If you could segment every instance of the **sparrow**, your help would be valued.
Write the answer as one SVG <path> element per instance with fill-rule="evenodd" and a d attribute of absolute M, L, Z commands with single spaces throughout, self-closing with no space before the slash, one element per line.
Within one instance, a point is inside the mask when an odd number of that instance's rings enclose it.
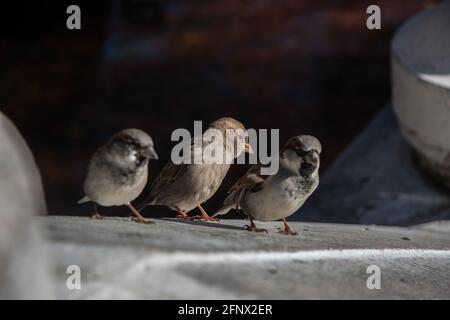
<path fill-rule="evenodd" d="M 138 197 L 143 190 L 147 182 L 148 174 L 148 165 L 149 159 L 158 159 L 158 156 L 153 147 L 153 140 L 148 134 L 141 130 L 137 129 L 126 129 L 117 133 L 104 145 L 97 149 L 90 160 L 84 182 L 84 187 L 85 197 L 81 199 L 78 203 L 85 203 L 90 201 L 94 203 L 94 213 L 92 218 L 99 219 L 105 217 L 97 212 L 97 205 L 106 207 L 113 206 L 120 206 L 124 205 L 128 206 L 132 213 L 132 220 L 139 223 L 153 223 L 144 219 L 131 203 L 134 199 Z"/>
<path fill-rule="evenodd" d="M 225 117 L 212 122 L 202 136 L 192 138 L 189 149 L 191 156 L 188 160 L 178 164 L 176 164 L 171 160 L 167 163 L 151 186 L 149 193 L 141 209 L 150 205 L 162 205 L 178 212 L 177 218 L 184 220 L 198 219 L 208 221 L 218 221 L 218 219 L 210 217 L 201 205 L 213 196 L 220 186 L 230 167 L 230 161 L 222 161 L 218 163 L 193 163 L 192 158 L 195 154 L 201 153 L 208 147 L 217 147 L 225 151 L 222 156 L 229 157 L 226 159 L 233 159 L 239 156 L 242 152 L 251 153 L 253 152 L 248 140 L 248 135 L 245 128 L 241 122 L 229 117 Z M 208 130 L 214 129 L 221 135 L 222 139 L 215 139 L 208 135 Z M 191 218 L 186 214 L 195 208 L 199 208 L 201 214 Z M 226 134 L 226 130 L 235 130 L 237 136 L 231 137 Z M 238 142 L 240 145 L 238 149 Z"/>
<path fill-rule="evenodd" d="M 321 145 L 318 139 L 309 135 L 301 135 L 290 138 L 281 149 L 279 153 L 280 164 L 278 172 L 273 175 L 262 175 L 260 171 L 262 165 L 253 165 L 231 188 L 222 208 L 212 217 L 225 214 L 231 209 L 240 209 L 249 217 L 250 225 L 244 227 L 249 231 L 262 232 L 267 232 L 267 230 L 257 228 L 253 220 L 268 221 L 282 220 L 285 228 L 279 232 L 289 235 L 297 235 L 286 222 L 286 218 L 298 210 L 319 185 L 319 172 Z"/>

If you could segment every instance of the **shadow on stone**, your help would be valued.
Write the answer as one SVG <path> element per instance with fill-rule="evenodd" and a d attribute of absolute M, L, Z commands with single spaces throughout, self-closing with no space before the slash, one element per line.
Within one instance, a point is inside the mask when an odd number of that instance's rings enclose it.
<path fill-rule="evenodd" d="M 180 220 L 169 218 L 162 218 L 159 220 L 169 221 L 177 223 L 193 225 L 200 226 L 208 227 L 225 229 L 240 230 L 245 230 L 245 228 L 243 227 L 236 227 L 238 226 L 224 224 L 223 221 L 227 221 L 225 220 L 221 220 L 220 223 L 209 222 L 201 221 L 188 221 Z M 243 224 L 245 224 L 245 220 L 243 220 Z"/>

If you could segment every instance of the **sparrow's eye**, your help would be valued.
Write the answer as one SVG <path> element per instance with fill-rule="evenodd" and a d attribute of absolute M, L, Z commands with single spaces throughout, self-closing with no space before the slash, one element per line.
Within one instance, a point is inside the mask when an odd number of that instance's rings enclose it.
<path fill-rule="evenodd" d="M 295 151 L 297 155 L 302 157 L 307 155 L 308 153 L 308 152 L 302 149 L 298 148 L 296 148 Z"/>
<path fill-rule="evenodd" d="M 131 139 L 127 139 L 126 142 L 127 145 L 132 146 L 132 147 L 137 149 L 141 148 L 140 144 L 135 141 L 136 140 Z"/>

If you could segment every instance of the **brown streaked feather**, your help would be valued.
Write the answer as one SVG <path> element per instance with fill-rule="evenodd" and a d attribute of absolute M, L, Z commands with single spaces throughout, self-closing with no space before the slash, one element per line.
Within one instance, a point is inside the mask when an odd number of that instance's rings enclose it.
<path fill-rule="evenodd" d="M 262 176 L 260 172 L 261 166 L 261 165 L 257 164 L 259 165 L 253 165 L 242 177 L 238 179 L 228 192 L 230 194 L 233 192 L 242 190 L 243 189 L 252 188 L 258 185 L 263 183 L 268 176 Z"/>
<path fill-rule="evenodd" d="M 171 184 L 185 174 L 189 168 L 189 165 L 185 164 L 175 164 L 169 161 L 163 168 L 158 176 L 150 186 L 150 197 L 157 193 L 160 189 L 166 186 Z"/>
<path fill-rule="evenodd" d="M 217 211 L 212 217 L 225 214 L 232 208 L 239 209 L 239 204 L 245 192 L 249 190 L 252 192 L 257 192 L 262 190 L 264 181 L 270 176 L 266 175 L 261 175 L 260 170 L 262 166 L 259 164 L 252 166 L 241 178 L 237 180 L 235 184 L 232 186 L 228 192 L 229 194 L 225 200 L 224 200 L 222 208 Z"/>
<path fill-rule="evenodd" d="M 158 199 L 170 192 L 170 185 L 182 178 L 186 173 L 190 174 L 190 170 L 197 164 L 175 164 L 170 161 L 164 167 L 160 173 L 151 185 L 149 193 L 143 204 L 142 208 L 149 205 L 158 203 Z M 224 117 L 213 122 L 208 126 L 211 128 L 220 130 L 224 137 L 223 142 L 225 147 L 227 147 L 227 142 L 225 138 L 226 129 L 241 129 L 245 131 L 245 127 L 238 121 L 232 118 Z M 201 139 L 202 147 L 204 148 L 215 140 L 213 139 L 206 141 L 203 136 L 195 137 L 191 140 L 191 155 L 194 155 L 195 142 Z M 211 166 L 211 171 L 217 166 Z M 205 183 L 211 183 L 211 181 L 206 181 Z M 228 170 L 229 165 L 225 168 Z"/>
<path fill-rule="evenodd" d="M 219 129 L 224 135 L 227 129 L 232 129 L 236 130 L 237 129 L 241 129 L 245 131 L 245 128 L 243 124 L 237 120 L 229 117 L 224 117 L 212 122 L 209 126 L 209 128 L 212 128 Z"/>
<path fill-rule="evenodd" d="M 183 176 L 191 168 L 193 164 L 175 164 L 170 160 L 163 168 L 151 185 L 150 188 L 149 194 L 145 200 L 144 205 L 150 204 L 165 187 L 171 184 Z M 194 147 L 195 141 L 202 137 L 194 137 L 191 141 L 191 153 L 192 157 L 193 157 Z M 207 141 L 202 139 L 202 148 L 204 148 L 210 144 L 213 140 Z M 191 159 L 193 162 L 193 158 Z"/>

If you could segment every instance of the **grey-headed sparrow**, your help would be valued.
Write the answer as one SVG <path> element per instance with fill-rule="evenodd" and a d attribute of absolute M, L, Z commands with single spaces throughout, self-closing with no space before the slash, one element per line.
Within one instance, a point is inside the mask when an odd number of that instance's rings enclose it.
<path fill-rule="evenodd" d="M 267 231 L 264 229 L 258 229 L 252 220 L 267 221 L 282 220 L 285 228 L 280 232 L 290 235 L 298 234 L 291 230 L 285 219 L 298 210 L 317 187 L 319 183 L 319 172 L 321 144 L 315 137 L 307 135 L 300 135 L 289 139 L 280 151 L 280 167 L 276 174 L 263 176 L 260 172 L 261 165 L 255 165 L 230 188 L 229 195 L 225 200 L 223 206 L 214 216 L 225 214 L 232 208 L 240 209 L 249 217 L 250 225 L 245 227 L 250 231 Z"/>
<path fill-rule="evenodd" d="M 104 217 L 97 212 L 97 205 L 108 207 L 115 206 L 127 205 L 133 214 L 132 218 L 135 222 L 142 223 L 148 223 L 133 206 L 131 202 L 140 195 L 146 185 L 148 176 L 148 163 L 149 159 L 159 159 L 154 149 L 152 138 L 140 129 L 125 129 L 116 134 L 104 145 L 99 148 L 93 155 L 90 161 L 84 183 L 84 187 L 85 197 L 77 203 L 83 203 L 91 201 L 94 203 L 94 213 L 93 218 L 100 219 Z"/>
<path fill-rule="evenodd" d="M 221 184 L 230 167 L 230 161 L 225 161 L 213 163 L 191 163 L 195 154 L 203 155 L 202 151 L 209 147 L 221 147 L 224 152 L 220 155 L 229 159 L 234 159 L 243 152 L 252 152 L 252 151 L 247 139 L 247 133 L 243 125 L 238 121 L 232 118 L 225 117 L 217 120 L 212 123 L 201 137 L 196 137 L 192 139 L 189 147 L 190 153 L 189 161 L 176 164 L 171 161 L 167 163 L 151 186 L 149 193 L 144 203 L 144 207 L 150 205 L 161 205 L 166 206 L 178 212 L 178 218 L 185 220 L 191 219 L 186 213 L 197 207 L 200 209 L 201 216 L 192 217 L 208 221 L 216 221 L 219 219 L 211 218 L 200 205 L 213 196 Z M 221 135 L 221 139 L 215 139 L 208 136 L 208 132 L 212 132 L 213 129 Z M 232 137 L 226 134 L 226 130 L 235 130 L 238 136 Z M 237 143 L 242 143 L 238 149 Z"/>

